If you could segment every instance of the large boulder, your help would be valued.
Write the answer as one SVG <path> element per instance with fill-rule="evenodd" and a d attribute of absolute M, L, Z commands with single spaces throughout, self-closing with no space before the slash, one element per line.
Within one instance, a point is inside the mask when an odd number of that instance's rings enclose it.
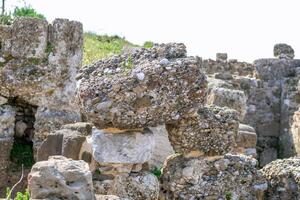
<path fill-rule="evenodd" d="M 265 199 L 269 200 L 278 199 L 285 199 L 296 200 L 300 198 L 300 176 L 299 178 L 300 170 L 300 159 L 295 157 L 293 158 L 283 159 L 274 161 L 268 164 L 260 170 L 268 182 L 269 187 L 265 194 Z"/>
<path fill-rule="evenodd" d="M 213 106 L 206 106 L 199 109 L 197 115 L 187 118 L 182 119 L 177 123 L 171 124 L 167 124 L 166 128 L 169 134 L 169 139 L 176 153 L 188 153 L 192 151 L 198 151 L 205 154 L 210 155 L 221 155 L 226 153 L 232 150 L 236 145 L 236 139 L 238 132 L 238 128 L 239 124 L 238 119 L 238 114 L 235 110 Z"/>
<path fill-rule="evenodd" d="M 128 164 L 143 163 L 148 161 L 151 157 L 155 145 L 153 133 L 147 128 L 143 130 L 132 130 L 126 131 L 119 133 L 114 133 L 113 130 L 102 130 L 94 129 L 92 135 L 92 140 L 93 156 L 96 161 L 100 163 L 121 163 Z"/>
<path fill-rule="evenodd" d="M 28 177 L 28 188 L 32 199 L 63 199 L 86 200 L 91 200 L 95 199 L 93 192 L 92 174 L 89 170 L 88 164 L 83 161 L 76 161 L 66 158 L 62 156 L 54 156 L 50 157 L 48 161 L 44 161 L 38 162 L 33 166 L 30 173 Z"/>
<path fill-rule="evenodd" d="M 166 45 L 156 46 L 151 49 L 139 49 L 130 54 L 124 54 L 100 61 L 86 68 L 82 69 L 82 73 L 77 77 L 80 79 L 78 88 L 77 97 L 80 106 L 87 119 L 95 124 L 97 128 L 101 129 L 113 127 L 123 129 L 129 129 L 149 127 L 154 127 L 161 124 L 175 121 L 181 118 L 185 115 L 195 112 L 198 107 L 204 103 L 206 91 L 206 76 L 201 72 L 199 60 L 193 57 L 185 58 L 185 46 L 182 44 L 168 44 Z"/>
<path fill-rule="evenodd" d="M 267 184 L 260 172 L 256 169 L 257 161 L 253 158 L 242 155 L 237 155 L 225 154 L 227 155 L 216 157 L 191 157 L 187 158 L 182 155 L 178 155 L 172 156 L 166 161 L 162 171 L 161 182 L 162 191 L 161 194 L 161 199 L 171 200 L 175 199 L 179 199 L 183 200 L 188 199 L 243 199 L 247 200 L 260 199 L 263 191 L 267 189 Z"/>

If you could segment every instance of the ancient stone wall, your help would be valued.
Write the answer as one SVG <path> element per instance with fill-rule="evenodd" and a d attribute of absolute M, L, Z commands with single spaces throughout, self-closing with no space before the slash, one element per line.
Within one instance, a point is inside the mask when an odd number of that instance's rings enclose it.
<path fill-rule="evenodd" d="M 72 103 L 76 85 L 75 78 L 78 70 L 81 66 L 82 58 L 83 36 L 83 31 L 81 23 L 64 19 L 56 19 L 50 24 L 45 20 L 30 18 L 17 18 L 11 26 L 0 25 L 0 144 L 2 151 L 0 164 L 1 168 L 1 173 L 9 174 L 8 170 L 15 170 L 17 175 L 20 166 L 15 168 L 10 152 L 14 152 L 13 148 L 19 148 L 17 144 L 28 145 L 28 148 L 34 148 L 34 152 L 30 152 L 35 156 L 40 144 L 47 135 L 53 130 L 58 128 L 65 123 L 72 123 L 81 120 L 79 109 Z M 11 186 L 16 182 L 17 178 L 4 176 L 0 175 L 0 186 L 1 190 Z"/>

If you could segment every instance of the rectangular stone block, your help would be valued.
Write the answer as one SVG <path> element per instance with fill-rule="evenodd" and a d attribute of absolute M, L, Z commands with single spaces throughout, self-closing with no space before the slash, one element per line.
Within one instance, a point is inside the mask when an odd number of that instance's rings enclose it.
<path fill-rule="evenodd" d="M 37 19 L 33 18 L 18 18 L 13 22 L 12 29 L 12 42 L 11 53 L 13 57 L 22 58 L 44 58 L 46 55 L 47 42 L 48 24 L 46 20 Z"/>

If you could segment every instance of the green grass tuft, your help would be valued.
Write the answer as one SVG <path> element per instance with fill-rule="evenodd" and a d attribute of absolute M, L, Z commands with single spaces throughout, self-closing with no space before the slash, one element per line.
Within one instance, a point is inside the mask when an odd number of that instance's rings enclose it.
<path fill-rule="evenodd" d="M 150 41 L 146 41 L 143 45 L 144 48 L 152 48 L 154 45 L 154 43 Z"/>
<path fill-rule="evenodd" d="M 150 171 L 150 172 L 156 176 L 158 178 L 160 178 L 162 174 L 161 169 L 162 168 L 154 167 L 155 168 Z"/>
<path fill-rule="evenodd" d="M 16 169 L 17 169 L 21 168 L 22 164 L 23 164 L 25 168 L 31 168 L 34 163 L 33 153 L 32 144 L 30 144 L 21 139 L 17 138 L 15 138 L 12 149 L 10 154 L 10 158 L 11 160 L 15 165 Z"/>
<path fill-rule="evenodd" d="M 84 50 L 83 61 L 83 65 L 88 65 L 100 59 L 105 58 L 109 56 L 120 54 L 125 46 L 133 47 L 137 46 L 118 36 L 97 35 L 97 34 L 89 32 L 85 33 L 84 34 Z"/>

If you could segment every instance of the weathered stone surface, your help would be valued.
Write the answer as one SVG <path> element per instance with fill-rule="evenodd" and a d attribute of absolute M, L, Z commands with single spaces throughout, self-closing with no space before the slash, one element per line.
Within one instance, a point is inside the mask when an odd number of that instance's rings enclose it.
<path fill-rule="evenodd" d="M 230 151 L 234 147 L 236 146 L 236 139 L 238 131 L 238 114 L 235 110 L 213 106 L 208 106 L 206 107 L 200 108 L 197 115 L 193 117 L 180 120 L 178 123 L 171 124 L 167 124 L 166 129 L 168 130 L 170 142 L 174 149 L 178 153 L 188 153 L 192 151 L 199 151 L 205 154 L 212 155 L 221 155 Z"/>
<path fill-rule="evenodd" d="M 296 153 L 298 157 L 300 154 L 300 112 L 298 109 L 298 111 L 294 113 L 293 119 L 292 130 L 291 128 L 292 135 L 293 141 L 292 139 L 293 147 L 295 149 L 295 153 Z"/>
<path fill-rule="evenodd" d="M 60 131 L 64 132 L 63 133 L 62 151 L 62 155 L 68 158 L 70 158 L 74 160 L 78 160 L 79 158 L 80 151 L 83 143 L 85 142 L 86 138 L 83 134 L 77 131 L 74 131 L 66 129 L 64 129 Z"/>
<path fill-rule="evenodd" d="M 62 155 L 62 148 L 63 134 L 62 134 L 58 132 L 54 132 L 56 133 L 49 134 L 47 137 L 41 144 L 37 150 L 37 154 L 36 159 L 38 161 L 43 161 L 48 160 L 48 157 L 51 156 L 58 155 Z"/>
<path fill-rule="evenodd" d="M 247 148 L 255 148 L 256 146 L 257 140 L 257 136 L 255 132 L 243 131 L 239 130 L 238 132 L 237 141 L 236 139 L 237 146 Z"/>
<path fill-rule="evenodd" d="M 283 78 L 284 77 L 294 76 L 296 72 L 295 69 L 298 64 L 299 66 L 299 60 L 295 60 L 275 59 L 257 59 L 259 60 L 255 60 L 253 64 L 255 68 L 257 78 L 259 78 L 263 80 L 279 80 Z"/>
<path fill-rule="evenodd" d="M 128 176 L 117 176 L 114 180 L 112 186 L 108 192 L 110 194 L 116 195 L 120 197 L 133 199 L 136 200 L 157 200 L 159 195 L 159 183 L 157 179 L 153 174 L 145 172 L 142 172 L 137 174 L 133 173 Z"/>
<path fill-rule="evenodd" d="M 0 138 L 6 138 L 13 137 L 14 136 L 15 120 L 15 111 L 11 106 L 7 105 L 4 105 L 0 106 Z"/>
<path fill-rule="evenodd" d="M 80 78 L 77 96 L 78 100 L 83 112 L 89 121 L 93 122 L 96 127 L 100 129 L 112 127 L 123 129 L 132 129 L 137 128 L 152 127 L 177 120 L 184 116 L 194 112 L 198 107 L 204 103 L 206 90 L 206 77 L 201 71 L 198 60 L 192 57 L 183 57 L 184 54 L 175 52 L 181 52 L 184 46 L 176 44 L 168 44 L 149 49 L 141 49 L 132 54 L 124 54 L 100 61 L 87 68 L 84 68 L 78 78 Z M 160 62 L 164 59 L 168 59 L 169 62 Z"/>
<path fill-rule="evenodd" d="M 46 20 L 44 20 L 33 18 L 17 18 L 12 25 L 12 39 L 11 56 L 19 58 L 43 58 L 47 56 L 46 54 L 47 42 L 48 24 Z"/>
<path fill-rule="evenodd" d="M 155 146 L 151 158 L 148 162 L 150 168 L 158 167 L 162 167 L 163 164 L 167 157 L 175 153 L 172 146 L 171 145 L 168 137 L 168 133 L 165 127 L 165 125 L 160 125 L 162 126 L 152 127 L 149 129 L 154 133 Z"/>
<path fill-rule="evenodd" d="M 1 46 L 0 53 L 2 60 L 3 58 L 5 62 L 5 57 L 10 54 L 11 48 L 12 29 L 12 27 L 10 26 L 4 25 L 0 25 L 0 38 Z"/>
<path fill-rule="evenodd" d="M 93 156 L 96 161 L 102 163 L 142 163 L 146 162 L 150 159 L 155 145 L 153 133 L 149 129 L 145 129 L 142 131 L 126 131 L 122 133 L 114 133 L 109 130 L 102 130 L 94 129 L 93 131 L 92 138 Z"/>
<path fill-rule="evenodd" d="M 274 51 L 273 49 L 274 56 L 280 58 L 280 59 L 284 58 L 287 59 L 293 59 L 294 57 L 294 52 L 293 48 L 289 45 L 283 43 L 279 43 L 274 46 Z"/>
<path fill-rule="evenodd" d="M 300 159 L 295 157 L 296 158 L 290 158 L 281 160 L 277 160 L 270 163 L 260 170 L 264 176 L 267 180 L 269 185 L 268 189 L 265 193 L 265 199 L 269 200 L 278 199 L 287 199 L 296 200 L 300 198 L 300 181 L 299 177 L 300 171 Z"/>
<path fill-rule="evenodd" d="M 260 172 L 256 169 L 257 161 L 254 159 L 246 156 L 226 154 L 226 155 L 218 157 L 212 157 L 202 158 L 204 157 L 186 158 L 181 155 L 173 156 L 168 159 L 164 165 L 161 180 L 161 185 L 162 189 L 161 198 L 166 200 L 179 199 L 240 199 L 259 199 L 258 197 L 262 194 L 263 190 L 267 190 L 267 184 Z"/>
<path fill-rule="evenodd" d="M 245 131 L 255 133 L 255 130 L 252 126 L 240 123 L 239 124 L 239 131 Z"/>
<path fill-rule="evenodd" d="M 243 91 L 239 90 L 235 90 L 223 88 L 214 88 L 210 93 L 208 96 L 207 104 L 210 105 L 214 105 L 222 107 L 228 107 L 234 109 L 238 111 L 240 116 L 239 115 L 240 120 L 243 120 L 244 117 L 246 112 L 246 97 Z"/>
<path fill-rule="evenodd" d="M 262 167 L 271 162 L 277 159 L 278 157 L 278 153 L 277 149 L 273 148 L 266 148 L 268 149 L 264 149 L 261 153 L 259 157 L 259 163 L 260 167 Z"/>
<path fill-rule="evenodd" d="M 0 158 L 0 191 L 4 191 L 1 189 L 7 188 L 7 178 L 8 174 L 7 173 L 7 169 L 9 169 L 10 165 L 10 154 L 13 144 L 14 141 L 13 138 L 0 138 L 0 153 L 1 151 Z"/>
<path fill-rule="evenodd" d="M 91 135 L 92 131 L 92 129 L 93 125 L 91 123 L 81 122 L 76 122 L 78 123 L 67 124 L 62 126 L 62 129 L 68 129 L 82 133 L 81 134 L 81 135 L 85 135 L 86 136 Z"/>
<path fill-rule="evenodd" d="M 93 192 L 92 175 L 87 164 L 83 161 L 76 161 L 66 158 L 62 156 L 54 156 L 50 157 L 48 161 L 37 162 L 32 168 L 28 178 L 28 186 L 31 198 L 42 199 L 48 198 L 51 199 L 70 199 L 87 200 L 91 200 L 95 199 Z"/>

